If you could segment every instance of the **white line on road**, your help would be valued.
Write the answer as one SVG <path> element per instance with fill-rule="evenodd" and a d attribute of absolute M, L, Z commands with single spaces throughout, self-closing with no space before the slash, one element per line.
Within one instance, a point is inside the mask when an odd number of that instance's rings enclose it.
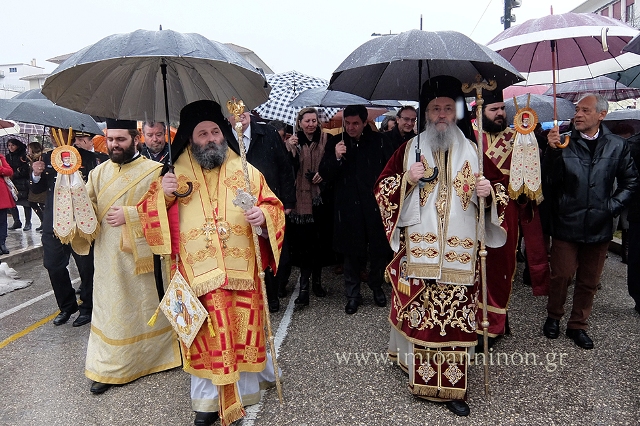
<path fill-rule="evenodd" d="M 288 332 L 288 328 L 291 322 L 293 311 L 295 306 L 294 301 L 299 289 L 299 278 L 291 296 L 285 312 L 279 324 L 278 329 L 274 338 L 276 354 L 278 355 L 280 347 Z M 261 391 L 261 396 L 260 401 L 256 404 L 246 408 L 246 415 L 240 424 L 242 426 L 253 426 L 259 412 L 260 412 L 263 405 L 263 400 L 265 391 Z M 265 300 L 265 309 L 268 309 L 267 304 Z M 269 349 L 267 346 L 267 352 Z"/>
<path fill-rule="evenodd" d="M 48 292 L 30 300 L 22 304 L 8 310 L 4 312 L 0 313 L 0 320 L 27 307 L 41 300 L 54 294 L 53 290 Z M 81 279 L 77 278 L 72 280 L 72 284 L 78 283 Z"/>

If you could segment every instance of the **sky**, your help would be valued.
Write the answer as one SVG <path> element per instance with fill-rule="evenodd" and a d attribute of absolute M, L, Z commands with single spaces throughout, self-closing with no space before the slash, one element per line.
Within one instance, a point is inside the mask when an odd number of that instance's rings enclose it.
<path fill-rule="evenodd" d="M 46 59 L 73 52 L 92 44 L 111 34 L 132 32 L 138 29 L 157 30 L 159 26 L 179 32 L 200 34 L 215 41 L 235 44 L 251 49 L 276 73 L 294 70 L 310 75 L 329 79 L 332 73 L 351 52 L 371 38 L 373 33 L 396 33 L 419 28 L 422 14 L 422 28 L 429 31 L 452 30 L 461 32 L 484 45 L 504 29 L 500 21 L 504 6 L 503 0 L 347 0 L 325 0 L 314 3 L 297 0 L 246 0 L 237 2 L 213 0 L 55 0 L 31 0 L 0 24 L 0 38 L 3 42 L 0 51 L 0 64 L 29 63 L 33 59 L 49 73 L 57 67 Z M 565 13 L 582 4 L 584 0 L 522 0 L 522 7 L 513 10 L 517 20 L 514 25 L 549 14 L 552 5 L 555 14 Z"/>

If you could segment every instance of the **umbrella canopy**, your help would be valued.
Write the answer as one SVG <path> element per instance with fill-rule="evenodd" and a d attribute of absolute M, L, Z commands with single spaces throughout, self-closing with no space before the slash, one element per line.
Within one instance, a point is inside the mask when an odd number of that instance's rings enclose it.
<path fill-rule="evenodd" d="M 272 88 L 271 92 L 267 101 L 254 109 L 263 118 L 269 120 L 280 120 L 295 127 L 295 122 L 297 114 L 301 107 L 296 107 L 290 106 L 291 102 L 300 94 L 310 89 L 319 88 L 326 89 L 328 81 L 321 78 L 314 77 L 303 74 L 296 71 L 290 71 L 282 73 L 267 75 L 267 81 Z M 321 121 L 326 122 L 339 111 L 335 108 L 320 108 L 318 111 Z"/>
<path fill-rule="evenodd" d="M 48 99 L 41 93 L 41 89 L 32 89 L 21 93 L 10 99 Z"/>
<path fill-rule="evenodd" d="M 197 100 L 206 99 L 213 100 L 223 105 L 233 97 L 241 99 L 249 109 L 266 101 L 269 89 L 264 76 L 237 53 L 223 44 L 208 39 L 198 34 L 184 34 L 169 30 L 154 31 L 138 30 L 131 33 L 109 36 L 73 54 L 66 60 L 46 79 L 41 92 L 59 105 L 96 116 L 137 120 L 166 121 L 165 100 L 168 104 L 169 121 L 178 121 L 181 108 Z M 166 99 L 164 93 L 163 69 L 166 70 Z"/>
<path fill-rule="evenodd" d="M 391 100 L 383 101 L 376 101 L 372 102 L 359 96 L 344 92 L 338 91 L 328 90 L 321 87 L 307 90 L 298 95 L 289 105 L 292 107 L 309 107 L 313 106 L 326 107 L 344 107 L 350 105 L 381 106 L 399 107 L 402 106 L 398 101 Z"/>
<path fill-rule="evenodd" d="M 640 88 L 640 65 L 638 65 L 625 70 L 607 74 L 606 76 L 615 81 L 628 87 L 635 88 Z"/>
<path fill-rule="evenodd" d="M 576 102 L 584 95 L 590 93 L 596 93 L 601 95 L 609 101 L 619 101 L 625 99 L 636 98 L 640 97 L 640 89 L 628 87 L 605 76 L 602 76 L 591 79 L 574 81 L 557 84 L 556 89 L 557 96 L 564 98 L 572 102 Z M 543 94 L 548 95 L 553 95 L 553 90 L 549 89 Z"/>
<path fill-rule="evenodd" d="M 513 85 L 508 87 L 503 90 L 503 95 L 504 99 L 512 98 L 514 96 L 518 96 L 526 94 L 535 94 L 540 95 L 545 93 L 549 87 L 548 85 L 537 85 L 529 86 Z"/>
<path fill-rule="evenodd" d="M 17 123 L 12 121 L 0 120 L 0 136 L 3 136 L 16 134 L 20 133 L 20 127 Z"/>
<path fill-rule="evenodd" d="M 56 105 L 48 99 L 9 99 L 5 100 L 0 100 L 0 118 L 28 123 L 37 124 L 65 129 L 71 127 L 76 130 L 80 130 L 94 134 L 99 134 L 101 131 L 94 119 L 90 116 Z"/>
<path fill-rule="evenodd" d="M 608 113 L 604 119 L 604 123 L 610 130 L 616 134 L 629 133 L 632 135 L 640 133 L 640 110 L 634 109 L 622 109 L 614 111 Z"/>
<path fill-rule="evenodd" d="M 532 94 L 530 96 L 529 107 L 535 111 L 539 122 L 549 122 L 554 120 L 554 106 L 553 97 L 549 96 Z M 575 114 L 575 106 L 571 101 L 562 98 L 557 99 L 558 117 L 559 120 L 569 120 L 573 118 Z M 513 98 L 505 99 L 507 118 L 508 123 L 513 122 L 516 110 Z M 526 107 L 530 95 L 522 95 L 515 98 L 519 108 Z"/>
<path fill-rule="evenodd" d="M 557 82 L 564 82 L 592 78 L 612 72 L 624 70 L 640 63 L 640 57 L 634 54 L 621 52 L 623 48 L 639 31 L 618 20 L 593 13 L 566 13 L 558 15 L 552 15 L 530 20 L 505 30 L 488 43 L 488 47 L 494 50 L 509 61 L 526 78 L 529 85 L 548 84 L 553 82 L 552 65 L 551 40 L 556 41 L 557 68 Z"/>
<path fill-rule="evenodd" d="M 477 74 L 486 79 L 495 79 L 500 89 L 524 80 L 518 71 L 499 55 L 484 46 L 478 44 L 465 35 L 452 31 L 429 32 L 418 30 L 411 30 L 395 35 L 381 36 L 368 41 L 353 51 L 333 73 L 329 89 L 348 92 L 372 100 L 392 99 L 418 101 L 421 87 L 424 82 L 432 77 L 443 75 L 453 76 L 464 83 L 473 83 Z"/>

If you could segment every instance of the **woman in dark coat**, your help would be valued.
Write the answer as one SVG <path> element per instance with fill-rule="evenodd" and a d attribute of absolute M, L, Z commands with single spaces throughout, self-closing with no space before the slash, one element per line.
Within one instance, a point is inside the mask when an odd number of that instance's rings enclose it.
<path fill-rule="evenodd" d="M 326 134 L 322 132 L 317 111 L 313 108 L 304 108 L 299 112 L 296 123 L 297 133 L 291 136 L 286 143 L 287 148 L 296 162 L 296 206 L 289 215 L 290 227 L 286 231 L 291 234 L 292 251 L 294 258 L 292 263 L 300 266 L 300 289 L 299 296 L 295 300 L 296 305 L 309 305 L 310 278 L 312 282 L 311 289 L 317 297 L 325 297 L 326 293 L 321 284 L 321 271 L 323 264 L 323 256 L 330 251 L 330 231 L 325 225 L 328 221 L 330 213 L 325 206 L 323 192 L 324 186 L 323 179 L 318 172 L 327 139 Z"/>
<path fill-rule="evenodd" d="M 9 177 L 10 179 L 13 175 L 13 171 L 6 159 L 1 153 L 0 156 L 0 178 L 3 182 L 0 182 L 0 254 L 10 254 L 6 247 L 7 229 L 7 214 L 10 209 L 15 208 L 16 205 L 7 185 L 4 181 L 4 177 Z"/>
<path fill-rule="evenodd" d="M 32 209 L 28 199 L 29 191 L 30 167 L 26 151 L 26 147 L 19 139 L 9 139 L 7 142 L 8 152 L 6 159 L 13 171 L 12 181 L 18 190 L 18 196 L 17 205 L 23 206 L 25 217 L 25 221 L 23 230 L 27 231 L 31 230 L 31 223 Z M 9 229 L 14 230 L 22 227 L 17 207 L 10 211 L 13 217 L 13 224 Z"/>

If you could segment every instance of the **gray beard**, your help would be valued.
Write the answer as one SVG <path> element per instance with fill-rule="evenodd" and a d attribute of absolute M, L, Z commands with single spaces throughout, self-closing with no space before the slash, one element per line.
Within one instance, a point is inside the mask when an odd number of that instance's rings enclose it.
<path fill-rule="evenodd" d="M 444 151 L 448 151 L 456 137 L 456 124 L 449 124 L 445 130 L 441 131 L 436 128 L 435 124 L 427 120 L 425 129 L 427 141 L 430 145 L 433 152 Z"/>
<path fill-rule="evenodd" d="M 194 158 L 199 165 L 204 169 L 211 170 L 222 165 L 226 158 L 228 149 L 228 145 L 226 139 L 219 145 L 211 142 L 205 146 L 196 145 L 192 143 L 191 146 L 191 151 Z"/>

